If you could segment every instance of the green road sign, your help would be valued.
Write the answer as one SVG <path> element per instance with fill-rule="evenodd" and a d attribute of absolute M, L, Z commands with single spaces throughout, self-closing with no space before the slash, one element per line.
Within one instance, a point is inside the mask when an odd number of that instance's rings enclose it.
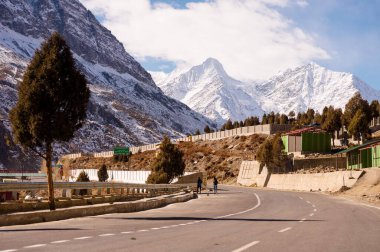
<path fill-rule="evenodd" d="M 115 148 L 114 149 L 114 154 L 117 155 L 128 155 L 129 153 L 129 147 L 117 147 Z"/>

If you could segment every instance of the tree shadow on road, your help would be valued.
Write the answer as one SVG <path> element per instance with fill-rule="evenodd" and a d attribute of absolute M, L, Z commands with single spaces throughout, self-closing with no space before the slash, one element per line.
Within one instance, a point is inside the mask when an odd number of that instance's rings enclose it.
<path fill-rule="evenodd" d="M 6 229 L 4 230 L 0 229 L 0 233 L 5 232 L 20 232 L 37 231 L 70 231 L 79 230 L 83 230 L 85 229 L 77 228 L 35 228 L 33 229 Z"/>
<path fill-rule="evenodd" d="M 203 220 L 210 221 L 242 221 L 263 222 L 297 222 L 301 221 L 306 222 L 316 222 L 325 221 L 323 220 L 312 220 L 290 219 L 285 219 L 263 218 L 259 218 L 261 219 L 255 218 L 213 218 L 191 217 L 123 217 L 119 218 L 115 217 L 103 217 L 103 219 L 107 219 L 128 220 L 139 220 L 160 221 L 170 221 L 174 220 L 193 221 Z"/>

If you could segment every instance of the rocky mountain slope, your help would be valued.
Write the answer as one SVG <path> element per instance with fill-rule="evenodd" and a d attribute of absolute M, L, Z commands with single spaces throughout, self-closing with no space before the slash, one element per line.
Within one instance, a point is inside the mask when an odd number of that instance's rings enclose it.
<path fill-rule="evenodd" d="M 27 0 L 23 1 L 13 0 L 1 0 L 0 5 L 0 101 L 0 117 L 4 119 L 0 123 L 1 130 L 9 134 L 10 126 L 7 120 L 9 111 L 14 105 L 17 99 L 17 82 L 21 80 L 26 67 L 34 52 L 40 45 L 52 32 L 57 31 L 64 36 L 72 50 L 78 66 L 87 78 L 91 92 L 87 123 L 77 134 L 75 138 L 70 144 L 57 146 L 58 153 L 78 151 L 95 151 L 108 150 L 117 145 L 134 145 L 159 141 L 165 133 L 173 137 L 193 132 L 198 128 L 202 128 L 211 122 L 185 105 L 167 96 L 156 86 L 149 73 L 143 69 L 137 61 L 125 51 L 123 46 L 111 33 L 98 22 L 91 12 L 86 9 L 78 0 Z M 0 157 L 0 163 L 8 167 L 14 165 L 15 161 L 4 160 L 6 156 L 13 160 L 17 160 L 21 152 L 10 153 L 4 139 L 0 139 L 0 145 L 7 149 Z"/>
<path fill-rule="evenodd" d="M 221 64 L 214 59 L 208 59 L 201 65 L 193 67 L 187 72 L 178 74 L 172 73 L 165 77 L 157 74 L 153 75 L 158 85 L 166 94 L 183 102 L 193 109 L 214 120 L 219 124 L 229 118 L 233 120 L 240 120 L 253 115 L 260 116 L 271 111 L 288 114 L 292 110 L 297 113 L 312 108 L 321 112 L 325 106 L 333 105 L 334 107 L 343 108 L 350 98 L 358 91 L 369 101 L 380 98 L 380 91 L 374 89 L 358 78 L 350 73 L 332 71 L 313 63 L 285 71 L 274 76 L 268 80 L 246 83 L 233 79 L 227 75 Z"/>
<path fill-rule="evenodd" d="M 243 120 L 253 114 L 262 114 L 263 112 L 252 96 L 248 94 L 239 87 L 243 83 L 228 76 L 220 62 L 213 58 L 209 58 L 200 65 L 193 67 L 189 70 L 176 76 L 171 75 L 166 78 L 159 77 L 162 79 L 156 79 L 157 85 L 168 95 L 186 104 L 193 109 L 211 119 L 219 124 L 224 123 L 227 119 L 232 118 L 235 120 Z"/>

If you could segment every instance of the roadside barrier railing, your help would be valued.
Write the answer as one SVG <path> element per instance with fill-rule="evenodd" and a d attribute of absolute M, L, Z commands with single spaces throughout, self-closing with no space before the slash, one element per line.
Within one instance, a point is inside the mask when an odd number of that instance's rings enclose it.
<path fill-rule="evenodd" d="M 195 183 L 185 184 L 134 184 L 128 183 L 106 182 L 54 182 L 54 190 L 62 190 L 62 197 L 70 197 L 73 195 L 78 195 L 80 190 L 86 189 L 89 190 L 97 189 L 97 195 L 102 195 L 103 189 L 105 189 L 107 194 L 111 194 L 111 189 L 114 194 L 125 195 L 133 195 L 144 194 L 150 196 L 154 196 L 160 194 L 165 194 L 177 192 L 186 189 L 191 189 L 195 187 Z M 5 192 L 19 193 L 20 192 L 31 192 L 31 196 L 34 196 L 35 192 L 48 189 L 48 185 L 47 182 L 4 182 L 0 184 L 0 193 Z M 90 195 L 92 195 L 91 191 Z"/>

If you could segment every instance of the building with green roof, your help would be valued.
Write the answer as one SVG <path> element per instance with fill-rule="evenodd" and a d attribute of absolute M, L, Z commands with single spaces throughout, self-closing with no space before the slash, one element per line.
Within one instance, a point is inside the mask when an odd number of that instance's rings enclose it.
<path fill-rule="evenodd" d="M 338 153 L 336 155 L 342 154 L 346 154 L 347 160 L 347 169 L 357 169 L 375 167 L 380 167 L 380 139 L 375 139 L 364 143 L 364 144 L 352 147 Z"/>

